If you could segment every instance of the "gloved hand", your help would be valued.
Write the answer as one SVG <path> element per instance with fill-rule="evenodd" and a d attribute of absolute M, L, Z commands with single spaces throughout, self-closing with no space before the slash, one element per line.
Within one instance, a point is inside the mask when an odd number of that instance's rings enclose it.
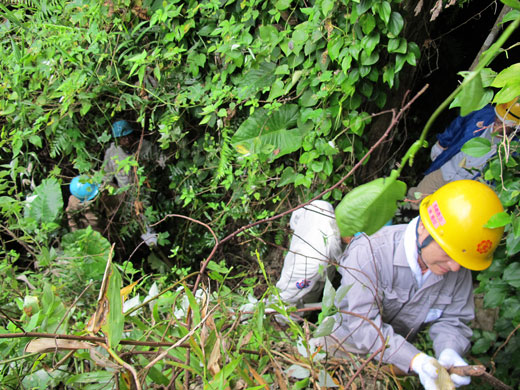
<path fill-rule="evenodd" d="M 157 245 L 157 241 L 158 235 L 154 230 L 148 227 L 146 228 L 146 232 L 141 235 L 141 238 L 145 243 L 148 247 L 152 247 L 156 245 Z"/>
<path fill-rule="evenodd" d="M 435 359 L 427 354 L 421 352 L 412 359 L 411 368 L 414 372 L 418 374 L 420 381 L 423 386 L 425 390 L 440 390 L 436 382 L 438 376 L 437 369 L 434 365 Z"/>
<path fill-rule="evenodd" d="M 162 168 L 164 168 L 166 167 L 166 163 L 167 157 L 162 154 L 160 154 L 157 161 L 159 166 Z"/>
<path fill-rule="evenodd" d="M 468 365 L 457 352 L 452 349 L 447 348 L 442 351 L 439 356 L 438 360 L 441 365 L 447 369 L 457 366 L 466 366 Z M 467 385 L 471 383 L 471 377 L 467 376 L 460 376 L 455 374 L 451 374 L 450 377 L 452 381 L 456 387 Z"/>

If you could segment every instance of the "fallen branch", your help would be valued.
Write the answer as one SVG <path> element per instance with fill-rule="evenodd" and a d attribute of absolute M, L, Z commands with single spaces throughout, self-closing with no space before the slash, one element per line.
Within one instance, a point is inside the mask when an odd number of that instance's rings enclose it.
<path fill-rule="evenodd" d="M 455 374 L 461 376 L 480 377 L 491 385 L 496 389 L 501 390 L 513 390 L 510 386 L 504 383 L 492 375 L 487 372 L 485 366 L 481 365 L 467 365 L 469 366 L 452 367 L 447 370 L 450 375 Z M 415 375 L 414 373 L 406 373 L 396 367 L 392 365 L 382 366 L 382 369 L 384 372 L 391 373 L 398 376 L 402 376 Z"/>

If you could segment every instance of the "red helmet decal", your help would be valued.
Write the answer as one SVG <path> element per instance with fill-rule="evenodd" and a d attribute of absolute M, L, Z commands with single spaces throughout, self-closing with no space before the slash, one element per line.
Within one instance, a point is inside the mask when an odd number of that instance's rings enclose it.
<path fill-rule="evenodd" d="M 488 240 L 482 240 L 481 242 L 477 244 L 477 251 L 481 254 L 487 253 L 492 247 L 492 241 Z"/>

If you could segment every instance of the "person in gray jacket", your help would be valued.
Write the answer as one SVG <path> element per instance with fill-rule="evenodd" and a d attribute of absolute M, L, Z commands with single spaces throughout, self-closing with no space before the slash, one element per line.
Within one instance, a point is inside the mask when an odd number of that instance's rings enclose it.
<path fill-rule="evenodd" d="M 491 264 L 494 251 L 503 234 L 503 228 L 484 228 L 490 217 L 504 210 L 497 196 L 486 184 L 472 180 L 460 180 L 446 184 L 421 202 L 419 216 L 408 224 L 384 227 L 372 236 L 361 235 L 353 239 L 339 260 L 339 270 L 342 277 L 341 284 L 350 287 L 344 299 L 337 303 L 338 313 L 334 316 L 335 328 L 331 335 L 311 340 L 313 344 L 323 346 L 328 353 L 341 355 L 346 352 L 369 354 L 406 372 L 416 372 L 426 390 L 438 390 L 436 363 L 448 368 L 467 365 L 462 356 L 469 350 L 472 331 L 467 325 L 474 317 L 474 311 L 471 270 L 483 270 Z M 411 341 L 428 324 L 436 358 L 420 351 Z M 456 387 L 469 384 L 470 378 L 452 374 L 451 378 Z"/>
<path fill-rule="evenodd" d="M 133 213 L 142 221 L 144 231 L 140 238 L 149 246 L 157 245 L 157 234 L 148 224 L 143 215 L 144 209 L 148 202 L 146 198 L 146 186 L 140 186 L 137 171 L 140 166 L 145 165 L 152 166 L 157 165 L 164 169 L 166 159 L 154 146 L 151 142 L 138 136 L 128 121 L 118 120 L 112 126 L 112 133 L 115 141 L 111 143 L 104 156 L 103 169 L 105 173 L 105 185 L 109 185 L 117 189 L 124 189 L 124 191 L 113 195 L 107 205 L 110 214 L 114 214 L 124 204 L 135 209 Z"/>

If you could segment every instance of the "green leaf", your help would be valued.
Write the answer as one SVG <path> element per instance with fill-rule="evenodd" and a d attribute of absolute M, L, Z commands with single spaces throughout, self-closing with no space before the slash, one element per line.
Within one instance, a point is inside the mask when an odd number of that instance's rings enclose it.
<path fill-rule="evenodd" d="M 299 106 L 290 104 L 282 106 L 276 111 L 269 115 L 265 109 L 259 109 L 251 116 L 243 122 L 231 139 L 232 144 L 238 152 L 243 154 L 250 153 L 256 156 L 271 147 L 273 151 L 271 158 L 277 158 L 297 150 L 301 147 L 303 131 L 296 127 L 299 114 Z"/>
<path fill-rule="evenodd" d="M 349 237 L 358 232 L 364 232 L 369 235 L 374 233 L 387 223 L 394 215 L 397 208 L 396 202 L 404 198 L 406 190 L 406 184 L 392 177 L 376 179 L 370 182 L 357 187 L 348 193 L 336 208 L 335 212 L 340 232 L 342 237 Z"/>
<path fill-rule="evenodd" d="M 516 63 L 503 70 L 496 76 L 491 85 L 492 87 L 502 88 L 508 85 L 515 84 L 520 84 L 520 63 Z M 508 101 L 498 101 L 494 100 L 494 102 L 499 103 L 505 103 Z"/>
<path fill-rule="evenodd" d="M 323 0 L 321 4 L 321 10 L 323 15 L 326 16 L 327 16 L 332 9 L 333 9 L 335 2 L 334 0 Z"/>
<path fill-rule="evenodd" d="M 366 13 L 361 16 L 359 22 L 364 33 L 368 35 L 369 34 L 373 31 L 376 25 L 376 22 L 374 16 L 370 13 Z"/>
<path fill-rule="evenodd" d="M 34 134 L 29 137 L 29 142 L 35 146 L 36 146 L 39 148 L 43 147 L 42 146 L 42 142 L 41 137 L 35 134 Z"/>
<path fill-rule="evenodd" d="M 115 265 L 111 263 L 111 274 L 109 280 L 108 291 L 107 296 L 109 304 L 109 313 L 107 322 L 105 326 L 108 334 L 108 339 L 110 348 L 114 349 L 119 343 L 122 338 L 124 327 L 124 316 L 122 312 L 122 302 L 121 295 L 122 281 L 121 276 Z"/>
<path fill-rule="evenodd" d="M 302 95 L 299 101 L 302 107 L 311 107 L 317 104 L 318 100 L 318 99 L 316 95 L 312 90 L 308 89 Z"/>
<path fill-rule="evenodd" d="M 34 196 L 36 196 L 32 202 L 28 203 L 26 207 L 26 217 L 31 218 L 40 223 L 49 223 L 55 221 L 63 208 L 63 202 L 60 184 L 58 182 L 55 178 L 50 178 L 42 181 L 40 185 L 35 188 Z"/>
<path fill-rule="evenodd" d="M 406 54 L 406 62 L 412 66 L 416 67 L 416 56 L 414 52 L 411 51 Z"/>
<path fill-rule="evenodd" d="M 343 38 L 339 35 L 335 35 L 328 41 L 327 48 L 330 59 L 334 61 L 338 56 L 340 51 L 343 46 L 344 42 Z"/>
<path fill-rule="evenodd" d="M 471 351 L 474 354 L 483 354 L 487 352 L 491 346 L 493 342 L 491 340 L 484 338 L 479 338 L 473 345 Z"/>
<path fill-rule="evenodd" d="M 100 371 L 95 371 L 87 372 L 82 374 L 74 375 L 68 378 L 66 384 L 75 384 L 98 383 L 107 383 L 111 381 L 115 377 L 114 373 L 104 370 Z"/>
<path fill-rule="evenodd" d="M 277 43 L 280 39 L 278 30 L 272 25 L 263 25 L 259 27 L 259 35 L 262 41 L 270 43 L 268 44 L 273 44 Z"/>
<path fill-rule="evenodd" d="M 511 223 L 512 219 L 510 215 L 507 212 L 503 211 L 492 216 L 484 226 L 485 227 L 490 229 L 503 227 L 510 223 Z"/>
<path fill-rule="evenodd" d="M 390 4 L 386 1 L 383 1 L 379 6 L 377 9 L 378 14 L 385 24 L 388 24 L 390 19 L 391 12 L 392 12 Z"/>
<path fill-rule="evenodd" d="M 310 38 L 308 32 L 303 28 L 297 28 L 292 35 L 292 39 L 294 43 L 294 44 L 301 45 L 303 46 L 309 39 Z"/>
<path fill-rule="evenodd" d="M 391 14 L 390 19 L 388 25 L 389 32 L 391 33 L 391 37 L 397 37 L 402 30 L 404 25 L 404 20 L 401 14 L 397 12 L 393 11 Z"/>
<path fill-rule="evenodd" d="M 371 0 L 361 0 L 357 5 L 357 13 L 360 15 L 364 14 L 367 10 L 371 8 L 373 4 L 373 1 Z"/>
<path fill-rule="evenodd" d="M 336 292 L 332 284 L 329 280 L 330 279 L 326 278 L 323 294 L 322 307 L 322 311 L 327 312 L 329 312 L 330 308 L 334 307 L 334 303 L 336 294 Z"/>
<path fill-rule="evenodd" d="M 520 263 L 516 262 L 515 262 L 511 264 L 504 270 L 503 279 L 506 282 L 510 285 L 516 288 L 520 288 Z"/>
<path fill-rule="evenodd" d="M 268 62 L 264 62 L 256 69 L 251 69 L 244 77 L 244 83 L 250 87 L 256 90 L 260 90 L 265 88 L 270 87 L 276 78 L 275 72 L 276 68 L 276 64 Z"/>
<path fill-rule="evenodd" d="M 389 40 L 388 46 L 388 50 L 389 54 L 394 52 L 403 54 L 406 53 L 407 49 L 407 42 L 405 39 L 401 38 L 393 38 Z"/>
<path fill-rule="evenodd" d="M 313 334 L 314 337 L 320 337 L 327 336 L 331 334 L 336 324 L 334 317 L 330 316 L 324 319 L 320 324 Z"/>
<path fill-rule="evenodd" d="M 212 379 L 209 383 L 208 389 L 217 389 L 228 388 L 230 387 L 225 385 L 229 384 L 230 377 L 236 373 L 236 369 L 239 364 L 244 361 L 242 357 L 237 357 L 237 358 L 224 365 L 224 366 Z"/>
<path fill-rule="evenodd" d="M 501 102 L 508 102 L 512 100 L 520 95 L 520 82 L 519 84 L 513 85 L 508 85 L 497 92 L 495 96 L 494 101 Z"/>
<path fill-rule="evenodd" d="M 498 307 L 502 304 L 506 296 L 506 291 L 503 286 L 497 285 L 499 286 L 492 286 L 488 289 L 484 295 L 484 301 L 485 307 L 489 308 Z"/>
<path fill-rule="evenodd" d="M 370 66 L 376 63 L 379 59 L 379 53 L 375 52 L 374 52 L 369 55 L 367 53 L 364 49 L 361 53 L 360 63 L 364 66 Z M 364 77 L 366 75 L 363 75 L 363 72 L 361 72 Z"/>
<path fill-rule="evenodd" d="M 294 169 L 291 167 L 286 167 L 283 172 L 277 185 L 277 187 L 280 187 L 293 183 L 295 179 L 295 174 L 296 176 Z"/>
<path fill-rule="evenodd" d="M 508 234 L 506 240 L 507 255 L 512 256 L 519 252 L 520 252 L 520 236 L 516 236 L 513 234 Z"/>
<path fill-rule="evenodd" d="M 501 0 L 504 4 L 511 7 L 512 8 L 517 10 L 520 9 L 520 1 L 518 0 Z"/>
<path fill-rule="evenodd" d="M 491 150 L 491 143 L 488 139 L 480 137 L 474 137 L 466 142 L 462 147 L 461 151 L 472 157 L 481 157 L 487 155 Z"/>
<path fill-rule="evenodd" d="M 344 299 L 349 290 L 352 288 L 353 284 L 348 285 L 344 285 L 342 284 L 338 289 L 336 293 L 336 299 L 340 302 Z"/>
<path fill-rule="evenodd" d="M 393 67 L 386 67 L 383 74 L 383 82 L 385 82 L 390 86 L 388 87 L 392 88 L 394 84 L 394 78 L 395 74 L 394 69 Z"/>
<path fill-rule="evenodd" d="M 380 34 L 375 31 L 368 35 L 364 36 L 361 41 L 361 44 L 364 49 L 367 53 L 368 55 L 372 54 L 372 53 L 379 43 L 380 41 Z"/>
<path fill-rule="evenodd" d="M 280 79 L 276 79 L 272 85 L 271 86 L 270 92 L 267 101 L 272 101 L 278 97 L 283 95 L 284 91 L 284 82 Z"/>
<path fill-rule="evenodd" d="M 396 55 L 395 64 L 396 64 L 395 67 L 394 72 L 397 73 L 401 71 L 406 61 L 406 56 L 402 54 L 398 54 Z"/>
<path fill-rule="evenodd" d="M 460 116 L 465 116 L 472 112 L 482 108 L 488 101 L 485 94 L 480 73 L 472 79 L 468 84 L 464 86 L 458 97 L 450 106 L 450 108 L 460 104 L 461 109 Z"/>
<path fill-rule="evenodd" d="M 292 0 L 277 0 L 275 4 L 276 9 L 280 10 L 284 10 L 290 7 Z"/>

